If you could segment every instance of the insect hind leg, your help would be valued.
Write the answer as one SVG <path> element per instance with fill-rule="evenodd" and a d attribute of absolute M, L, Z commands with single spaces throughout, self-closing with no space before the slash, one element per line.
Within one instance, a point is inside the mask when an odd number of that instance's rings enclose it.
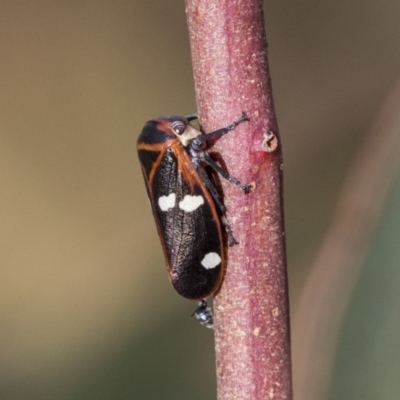
<path fill-rule="evenodd" d="M 206 300 L 200 300 L 199 303 L 198 308 L 193 312 L 192 317 L 196 318 L 201 324 L 208 328 L 213 329 L 214 327 L 213 325 L 214 321 L 213 317 L 213 313 L 210 307 L 208 307 L 207 302 Z"/>
<path fill-rule="evenodd" d="M 221 200 L 218 192 L 205 171 L 201 166 L 195 163 L 195 167 L 197 172 L 210 192 L 215 202 L 218 211 L 221 216 L 221 221 L 224 227 L 226 233 L 229 247 L 238 243 L 234 237 L 230 226 L 227 220 L 226 213 L 226 209 Z"/>
<path fill-rule="evenodd" d="M 221 216 L 221 221 L 224 226 L 228 241 L 228 245 L 231 246 L 238 244 L 240 243 L 235 239 L 233 235 L 232 230 L 227 220 L 227 218 L 225 214 Z"/>

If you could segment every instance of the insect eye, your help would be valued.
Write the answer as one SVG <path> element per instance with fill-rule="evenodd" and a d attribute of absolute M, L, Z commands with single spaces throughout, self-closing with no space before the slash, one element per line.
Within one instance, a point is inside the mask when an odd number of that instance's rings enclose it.
<path fill-rule="evenodd" d="M 186 125 L 181 121 L 174 121 L 171 125 L 171 127 L 177 135 L 182 135 L 184 132 L 186 128 Z"/>

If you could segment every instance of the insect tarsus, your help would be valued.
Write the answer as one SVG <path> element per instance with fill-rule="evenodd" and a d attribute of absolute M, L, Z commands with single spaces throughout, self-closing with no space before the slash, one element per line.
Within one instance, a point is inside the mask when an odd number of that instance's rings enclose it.
<path fill-rule="evenodd" d="M 208 307 L 207 302 L 206 300 L 201 300 L 198 307 L 192 315 L 192 317 L 195 317 L 200 323 L 201 324 L 208 328 L 213 329 L 213 315 L 212 311 L 210 307 Z"/>

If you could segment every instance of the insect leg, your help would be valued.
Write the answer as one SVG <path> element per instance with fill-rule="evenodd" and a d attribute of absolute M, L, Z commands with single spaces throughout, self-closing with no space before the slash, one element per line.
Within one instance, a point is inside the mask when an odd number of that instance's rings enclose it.
<path fill-rule="evenodd" d="M 231 183 L 239 187 L 247 194 L 251 191 L 253 185 L 249 184 L 243 184 L 238 180 L 230 175 L 222 168 L 210 157 L 208 153 L 204 151 L 204 152 L 199 153 L 198 157 L 212 168 L 217 172 L 225 179 L 229 181 Z"/>
<path fill-rule="evenodd" d="M 228 222 L 225 214 L 226 212 L 226 208 L 222 203 L 219 195 L 215 187 L 212 183 L 204 170 L 201 166 L 196 163 L 194 163 L 197 172 L 210 192 L 214 200 L 218 210 L 221 215 L 221 221 L 224 226 L 227 236 L 229 246 L 232 246 L 238 243 L 232 234 L 232 230 Z"/>
<path fill-rule="evenodd" d="M 197 172 L 200 176 L 202 180 L 211 194 L 216 204 L 220 214 L 223 215 L 226 213 L 226 209 L 224 205 L 223 205 L 219 195 L 218 192 L 205 171 L 201 166 L 196 163 L 194 166 L 195 166 Z"/>
<path fill-rule="evenodd" d="M 201 300 L 200 302 L 199 300 L 199 305 L 192 315 L 192 317 L 195 317 L 201 324 L 206 326 L 208 328 L 213 329 L 213 314 L 211 308 L 207 306 L 207 304 L 206 300 Z"/>
<path fill-rule="evenodd" d="M 198 114 L 196 113 L 192 113 L 194 114 L 191 114 L 184 117 L 189 121 L 195 120 L 198 119 Z"/>
<path fill-rule="evenodd" d="M 199 149 L 201 144 L 215 137 L 224 135 L 233 130 L 237 127 L 236 126 L 245 121 L 249 121 L 249 118 L 245 112 L 243 112 L 240 118 L 235 121 L 229 125 L 223 128 L 217 130 L 213 132 L 207 133 L 200 136 L 193 140 L 192 145 L 194 148 Z"/>

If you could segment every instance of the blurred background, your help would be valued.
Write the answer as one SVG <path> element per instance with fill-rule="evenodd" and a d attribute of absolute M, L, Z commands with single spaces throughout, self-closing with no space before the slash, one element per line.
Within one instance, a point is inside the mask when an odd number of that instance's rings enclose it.
<path fill-rule="evenodd" d="M 146 120 L 157 115 L 193 113 L 196 109 L 184 1 L 168 0 L 147 2 L 134 0 L 40 1 L 1 1 L 0 24 L 0 226 L 0 399 L 7 400 L 216 399 L 213 335 L 189 318 L 196 305 L 179 297 L 169 284 L 156 231 L 147 201 L 135 149 L 136 138 Z M 326 304 L 312 288 L 334 288 L 334 299 L 345 299 L 341 312 L 324 312 L 324 319 L 315 318 L 315 325 L 336 333 L 333 348 L 320 362 L 329 370 L 324 399 L 399 399 L 400 387 L 400 234 L 400 177 L 398 165 L 400 126 L 400 4 L 397 0 L 334 2 L 326 0 L 272 0 L 264 3 L 273 89 L 284 152 L 286 225 L 292 320 L 305 321 L 313 312 L 304 299 L 311 298 L 316 306 Z M 312 362 L 302 357 L 301 322 L 293 327 L 294 373 L 303 382 L 312 382 L 313 376 L 302 376 Z M 345 284 L 331 287 L 325 273 L 317 273 L 328 247 L 337 255 L 353 255 L 338 261 L 345 274 L 339 279 L 332 261 L 332 281 Z M 361 209 L 360 219 L 346 227 L 346 203 Z M 336 239 L 345 237 L 348 244 L 362 235 L 362 246 L 344 250 Z M 391 143 L 380 151 L 381 144 Z"/>

